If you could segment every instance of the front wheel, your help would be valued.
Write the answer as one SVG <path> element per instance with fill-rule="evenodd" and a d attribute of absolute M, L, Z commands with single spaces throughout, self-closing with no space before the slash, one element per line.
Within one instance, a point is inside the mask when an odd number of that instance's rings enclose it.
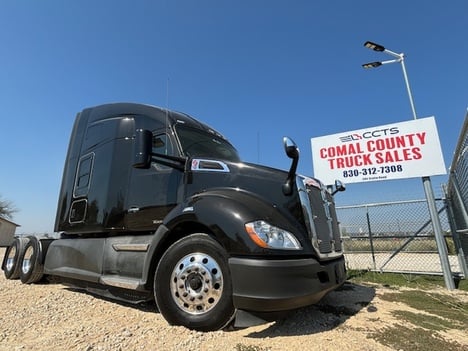
<path fill-rule="evenodd" d="M 217 330 L 227 325 L 233 318 L 235 312 L 232 299 L 232 285 L 227 260 L 227 254 L 223 247 L 206 234 L 193 234 L 179 240 L 169 247 L 162 257 L 156 270 L 154 285 L 155 298 L 159 311 L 170 324 L 177 325 L 182 325 L 188 328 L 204 331 Z"/>

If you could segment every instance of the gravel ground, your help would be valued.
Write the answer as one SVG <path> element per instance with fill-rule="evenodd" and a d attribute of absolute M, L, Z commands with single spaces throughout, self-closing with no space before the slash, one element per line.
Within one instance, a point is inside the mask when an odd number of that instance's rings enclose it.
<path fill-rule="evenodd" d="M 397 322 L 391 313 L 392 310 L 405 308 L 401 303 L 392 303 L 378 298 L 386 288 L 371 287 L 347 283 L 337 291 L 330 293 L 317 305 L 293 311 L 285 318 L 279 321 L 237 330 L 202 333 L 189 330 L 183 327 L 170 326 L 157 311 L 154 304 L 130 305 L 105 299 L 58 284 L 42 284 L 24 285 L 18 280 L 6 280 L 1 273 L 0 282 L 0 350 L 158 350 L 215 350 L 232 351 L 333 350 L 392 350 L 372 340 L 369 335 Z M 0 249 L 0 259 L 4 250 Z"/>

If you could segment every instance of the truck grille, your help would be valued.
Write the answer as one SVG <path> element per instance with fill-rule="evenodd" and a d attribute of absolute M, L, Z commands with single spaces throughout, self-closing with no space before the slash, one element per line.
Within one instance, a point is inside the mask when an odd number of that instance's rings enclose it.
<path fill-rule="evenodd" d="M 310 237 L 313 245 L 320 257 L 324 258 L 328 257 L 330 258 L 342 255 L 342 242 L 334 203 L 331 194 L 317 181 L 310 178 L 298 177 L 297 182 L 300 197 L 304 215 L 306 219 Z"/>

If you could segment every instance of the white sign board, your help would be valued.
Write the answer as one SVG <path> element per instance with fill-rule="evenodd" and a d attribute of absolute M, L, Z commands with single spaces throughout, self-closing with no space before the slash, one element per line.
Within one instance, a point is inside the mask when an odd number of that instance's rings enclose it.
<path fill-rule="evenodd" d="M 385 125 L 313 138 L 311 140 L 314 176 L 319 179 L 325 184 L 332 185 L 337 178 L 346 183 L 353 183 L 429 176 L 446 174 L 446 170 L 434 116 L 410 121 Z"/>

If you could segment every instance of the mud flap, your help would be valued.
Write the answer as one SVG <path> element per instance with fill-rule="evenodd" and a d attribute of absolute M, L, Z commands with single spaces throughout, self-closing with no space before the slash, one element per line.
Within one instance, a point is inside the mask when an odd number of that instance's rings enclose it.
<path fill-rule="evenodd" d="M 335 275 L 336 283 L 339 284 L 340 284 L 344 283 L 347 277 L 346 274 L 346 268 L 344 262 L 341 264 L 337 264 L 335 267 Z"/>
<path fill-rule="evenodd" d="M 234 324 L 235 329 L 236 328 L 245 328 L 253 326 L 255 326 L 267 323 L 267 321 L 246 311 L 238 309 L 236 312 Z"/>

